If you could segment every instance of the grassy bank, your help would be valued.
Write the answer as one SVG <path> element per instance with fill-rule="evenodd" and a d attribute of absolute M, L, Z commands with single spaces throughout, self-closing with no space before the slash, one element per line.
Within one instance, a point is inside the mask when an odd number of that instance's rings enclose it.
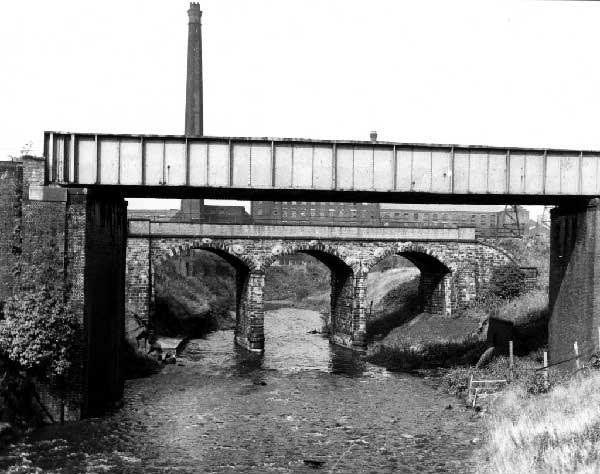
<path fill-rule="evenodd" d="M 596 372 L 589 377 L 582 380 L 573 380 L 563 385 L 555 387 L 548 394 L 530 395 L 523 386 L 518 385 L 509 389 L 498 398 L 487 421 L 488 429 L 485 446 L 477 457 L 477 472 L 489 474 L 508 474 L 535 473 L 554 474 L 575 473 L 579 474 L 600 472 L 600 374 Z"/>

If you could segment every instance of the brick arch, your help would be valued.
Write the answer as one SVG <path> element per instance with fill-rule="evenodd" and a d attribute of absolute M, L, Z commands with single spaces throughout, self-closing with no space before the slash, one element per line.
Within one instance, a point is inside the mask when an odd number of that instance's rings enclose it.
<path fill-rule="evenodd" d="M 484 241 L 478 241 L 477 243 L 482 246 L 487 247 L 501 254 L 506 258 L 508 259 L 509 263 L 519 266 L 519 264 L 511 253 L 504 249 L 492 243 Z"/>
<path fill-rule="evenodd" d="M 256 271 L 261 269 L 260 263 L 249 255 L 242 246 L 234 245 L 229 245 L 222 241 L 205 238 L 195 240 L 181 244 L 169 245 L 165 247 L 161 246 L 161 252 L 156 258 L 155 263 L 160 263 L 174 257 L 190 255 L 192 250 L 205 250 L 213 253 L 223 258 L 229 263 L 236 268 L 242 267 L 250 271 Z M 241 247 L 239 250 L 235 247 Z"/>
<path fill-rule="evenodd" d="M 275 245 L 268 256 L 263 259 L 263 269 L 268 268 L 283 255 L 290 255 L 299 253 L 303 253 L 312 256 L 324 264 L 331 270 L 335 268 L 344 267 L 355 273 L 358 268 L 359 262 L 351 256 L 351 252 L 347 251 L 343 246 L 325 244 L 319 241 L 314 240 L 307 242 L 299 242 L 289 245 Z"/>
<path fill-rule="evenodd" d="M 403 242 L 387 247 L 381 247 L 375 251 L 373 258 L 364 263 L 362 269 L 363 273 L 369 273 L 373 267 L 385 259 L 391 256 L 396 255 L 404 256 L 412 254 L 426 256 L 430 259 L 437 262 L 441 268 L 445 268 L 449 274 L 456 271 L 458 267 L 456 262 L 443 253 L 420 243 L 408 242 Z M 415 266 L 421 270 L 419 263 L 410 258 L 408 258 Z"/>

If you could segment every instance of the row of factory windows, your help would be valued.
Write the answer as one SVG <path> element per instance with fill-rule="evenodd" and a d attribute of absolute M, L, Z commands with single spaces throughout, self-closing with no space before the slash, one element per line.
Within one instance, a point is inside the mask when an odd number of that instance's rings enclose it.
<path fill-rule="evenodd" d="M 495 224 L 497 220 L 496 214 L 477 214 L 457 213 L 451 214 L 425 213 L 413 212 L 415 213 L 403 212 L 385 212 L 381 211 L 381 217 L 384 219 L 396 219 L 409 220 L 411 219 L 416 221 L 421 220 L 432 220 L 437 221 L 438 219 L 443 222 L 470 222 L 474 223 L 479 222 L 483 224 Z"/>
<path fill-rule="evenodd" d="M 301 210 L 282 208 L 281 215 L 283 217 L 308 217 L 306 216 L 315 217 L 327 217 L 344 216 L 357 217 L 359 214 L 357 210 L 353 209 L 346 211 L 342 209 L 338 210 L 332 208 L 328 209 L 320 209 L 318 210 L 313 208 L 305 210 Z M 257 216 L 268 215 L 278 216 L 279 212 L 276 208 L 269 213 L 263 213 L 263 209 L 258 209 L 256 213 Z M 376 217 L 370 214 L 366 211 L 360 211 L 360 217 L 373 219 Z"/>

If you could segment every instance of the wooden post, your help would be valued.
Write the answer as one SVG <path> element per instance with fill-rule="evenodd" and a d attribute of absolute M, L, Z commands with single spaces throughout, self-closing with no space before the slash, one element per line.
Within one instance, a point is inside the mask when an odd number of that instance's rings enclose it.
<path fill-rule="evenodd" d="M 544 372 L 543 370 L 544 376 L 544 387 L 547 391 L 549 387 L 549 384 L 548 362 L 547 352 L 548 351 L 544 351 L 543 354 L 543 362 Z"/>
<path fill-rule="evenodd" d="M 580 365 L 579 354 L 578 343 L 576 340 L 574 343 L 575 361 L 576 372 L 579 372 L 580 370 Z"/>

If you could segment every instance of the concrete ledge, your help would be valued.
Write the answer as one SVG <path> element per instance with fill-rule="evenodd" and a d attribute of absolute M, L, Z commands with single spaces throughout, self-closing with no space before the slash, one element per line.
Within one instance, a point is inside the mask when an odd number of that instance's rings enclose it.
<path fill-rule="evenodd" d="M 32 201 L 67 202 L 67 188 L 44 186 L 33 185 L 29 187 L 29 193 L 28 198 Z"/>
<path fill-rule="evenodd" d="M 271 239 L 275 238 L 357 240 L 395 241 L 399 240 L 422 241 L 434 240 L 439 241 L 475 241 L 475 228 L 416 228 L 380 227 L 321 226 L 263 225 L 209 224 L 203 224 L 168 222 L 150 222 L 146 220 L 129 220 L 129 237 L 146 237 L 150 236 L 159 238 L 186 237 L 256 238 Z"/>

